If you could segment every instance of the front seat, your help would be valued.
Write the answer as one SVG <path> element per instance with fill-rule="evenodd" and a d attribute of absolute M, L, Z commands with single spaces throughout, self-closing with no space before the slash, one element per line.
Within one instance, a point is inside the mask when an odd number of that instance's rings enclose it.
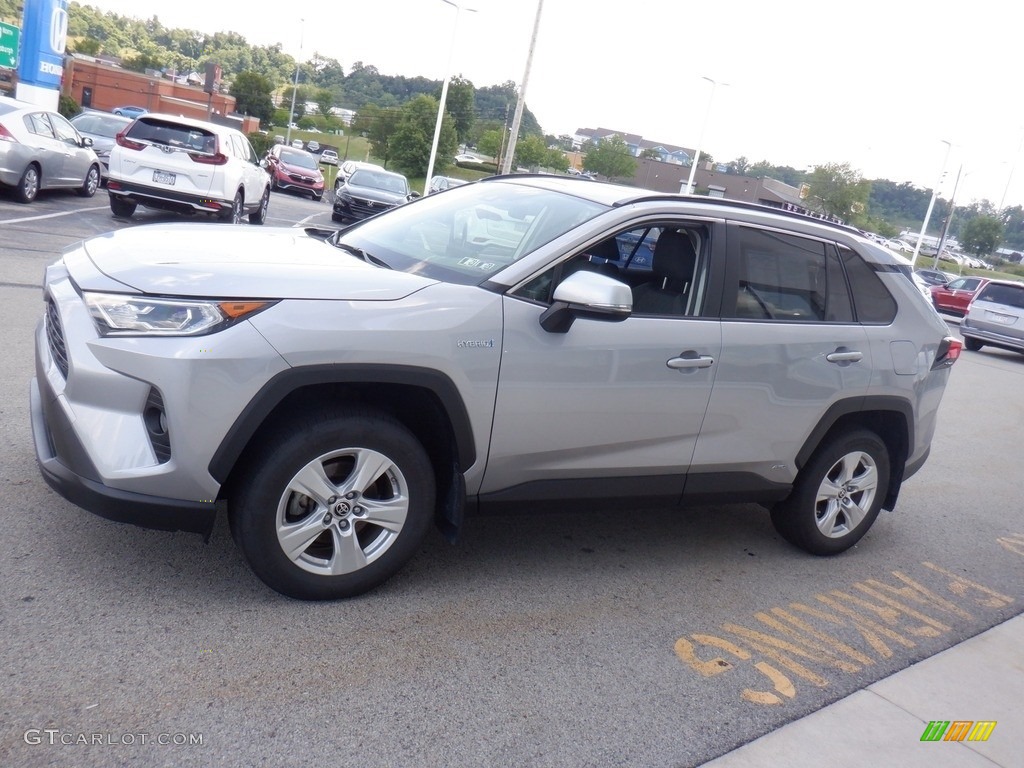
<path fill-rule="evenodd" d="M 688 235 L 677 230 L 666 229 L 660 235 L 655 246 L 652 258 L 652 279 L 635 287 L 633 291 L 633 314 L 678 315 L 685 314 L 687 293 L 693 277 L 697 259 L 696 251 Z"/>

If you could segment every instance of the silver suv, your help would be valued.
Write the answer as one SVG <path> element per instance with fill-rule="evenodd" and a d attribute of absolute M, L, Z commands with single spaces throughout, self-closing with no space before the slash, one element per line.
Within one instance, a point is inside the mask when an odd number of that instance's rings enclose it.
<path fill-rule="evenodd" d="M 46 481 L 66 498 L 105 517 L 156 528 L 210 533 L 218 501 L 226 500 L 232 533 L 253 570 L 271 587 L 294 598 L 325 599 L 355 595 L 382 583 L 413 556 L 432 523 L 454 537 L 466 512 L 484 508 L 631 509 L 717 502 L 760 502 L 783 538 L 813 554 L 840 553 L 859 540 L 928 456 L 942 394 L 960 346 L 911 280 L 902 260 L 852 230 L 754 205 L 649 192 L 566 177 L 517 175 L 498 177 L 423 198 L 340 231 L 216 230 L 200 225 L 158 225 L 120 230 L 71 247 L 46 275 L 30 409 L 39 463 Z"/>
<path fill-rule="evenodd" d="M 115 216 L 127 218 L 133 215 L 138 205 L 183 213 L 208 213 L 228 222 L 239 223 L 246 214 L 252 224 L 263 224 L 266 218 L 270 194 L 271 179 L 246 136 L 236 129 L 200 120 L 164 114 L 146 113 L 117 135 L 110 153 L 107 185 L 111 210 Z"/>

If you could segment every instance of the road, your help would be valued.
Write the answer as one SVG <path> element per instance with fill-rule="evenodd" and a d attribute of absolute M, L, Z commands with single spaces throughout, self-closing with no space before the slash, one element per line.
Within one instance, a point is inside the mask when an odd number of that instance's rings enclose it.
<path fill-rule="evenodd" d="M 109 522 L 75 508 L 46 488 L 36 467 L 27 410 L 42 271 L 62 248 L 86 236 L 175 217 L 142 211 L 129 223 L 112 219 L 102 191 L 91 201 L 56 192 L 23 207 L 0 192 L 0 302 L 5 344 L 0 393 L 0 680 L 0 766 L 266 766 L 327 764 L 341 766 L 695 766 L 1020 613 L 1024 602 L 1024 506 L 1020 504 L 1019 436 L 1024 417 L 1024 356 L 994 350 L 964 354 L 951 373 L 931 458 L 905 486 L 896 511 L 884 514 L 855 549 L 827 560 L 804 555 L 778 538 L 764 510 L 754 505 L 703 507 L 680 513 L 632 509 L 588 515 L 523 513 L 472 519 L 456 546 L 432 534 L 414 561 L 383 587 L 359 599 L 322 605 L 291 601 L 268 590 L 244 565 L 222 518 L 208 545 L 194 535 L 149 531 Z M 330 224 L 330 205 L 274 193 L 269 225 Z M 999 720 L 1000 712 L 937 714 Z"/>

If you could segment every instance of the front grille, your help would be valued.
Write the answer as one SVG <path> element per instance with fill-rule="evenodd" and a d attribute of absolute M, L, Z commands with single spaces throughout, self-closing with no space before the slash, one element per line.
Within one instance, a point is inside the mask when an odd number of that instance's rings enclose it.
<path fill-rule="evenodd" d="M 394 204 L 368 200 L 356 197 L 352 197 L 350 205 L 353 213 L 359 216 L 369 216 L 394 207 Z"/>
<path fill-rule="evenodd" d="M 49 348 L 52 358 L 66 380 L 69 372 L 68 359 L 63 330 L 58 310 L 52 298 L 48 298 L 46 310 L 45 324 Z"/>

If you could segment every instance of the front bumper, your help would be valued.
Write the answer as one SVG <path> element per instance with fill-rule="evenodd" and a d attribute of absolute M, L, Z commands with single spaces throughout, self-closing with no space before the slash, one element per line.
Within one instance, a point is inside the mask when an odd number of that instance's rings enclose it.
<path fill-rule="evenodd" d="M 44 403 L 52 401 L 53 393 L 42 396 L 37 378 L 33 378 L 30 385 L 30 412 L 37 461 L 44 479 L 50 487 L 67 500 L 84 509 L 107 519 L 162 530 L 196 532 L 209 538 L 216 516 L 215 502 L 190 502 L 119 490 L 75 471 L 58 457 L 48 425 L 51 419 L 69 444 L 66 449 L 73 457 L 72 462 L 90 467 L 82 470 L 95 478 L 96 472 L 61 409 L 44 407 Z"/>

